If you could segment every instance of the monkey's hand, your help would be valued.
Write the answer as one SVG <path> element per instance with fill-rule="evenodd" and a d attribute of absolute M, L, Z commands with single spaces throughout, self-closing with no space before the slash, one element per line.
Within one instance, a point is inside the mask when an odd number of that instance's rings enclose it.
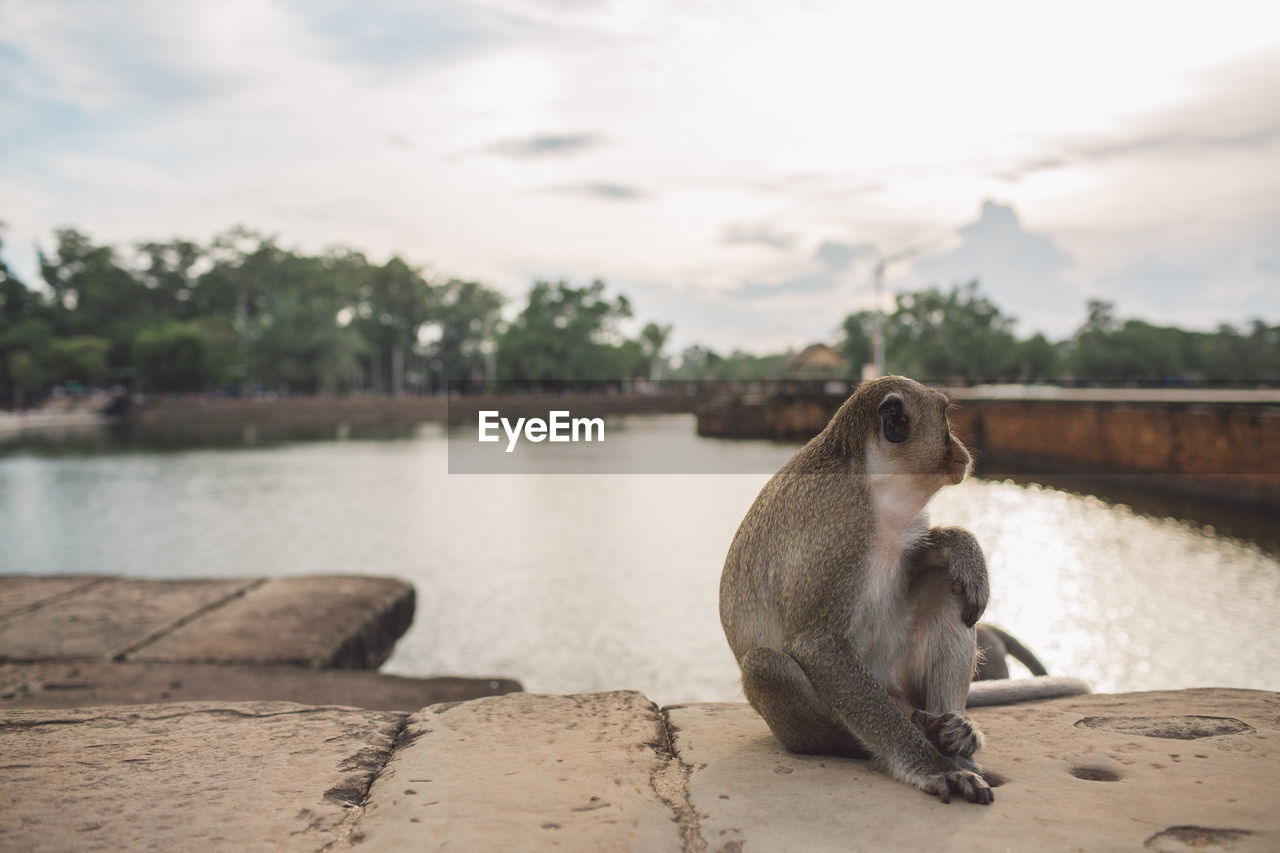
<path fill-rule="evenodd" d="M 969 803 L 990 804 L 994 799 L 994 792 L 979 774 L 965 770 L 957 770 L 927 777 L 921 788 L 927 793 L 934 794 L 944 803 L 949 803 L 952 793 L 961 794 Z"/>
<path fill-rule="evenodd" d="M 930 530 L 928 536 L 930 547 L 941 553 L 945 558 L 951 580 L 951 591 L 961 598 L 961 613 L 964 624 L 968 627 L 973 627 L 985 611 L 989 597 L 989 587 L 985 559 L 978 543 L 969 531 L 956 527 L 935 527 Z"/>
<path fill-rule="evenodd" d="M 969 757 L 982 748 L 985 738 L 980 728 L 969 718 L 957 713 L 931 714 L 917 708 L 911 715 L 911 720 L 924 733 L 926 738 L 944 755 L 955 757 Z"/>

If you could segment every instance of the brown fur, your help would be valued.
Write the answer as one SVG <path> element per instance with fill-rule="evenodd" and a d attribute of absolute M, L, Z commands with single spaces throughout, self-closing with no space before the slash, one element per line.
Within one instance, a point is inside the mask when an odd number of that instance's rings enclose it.
<path fill-rule="evenodd" d="M 973 626 L 984 609 L 988 593 L 985 563 L 974 537 L 959 528 L 929 528 L 923 508 L 937 488 L 963 480 L 971 459 L 949 430 L 946 397 L 904 377 L 887 377 L 861 384 L 824 429 L 770 480 L 746 515 L 728 552 L 721 583 L 720 611 L 727 638 L 743 672 L 744 693 L 783 744 L 794 751 L 872 757 L 895 778 L 947 800 L 956 792 L 972 802 L 989 803 L 994 798 L 970 756 L 981 746 L 982 734 L 962 713 L 976 655 Z"/>

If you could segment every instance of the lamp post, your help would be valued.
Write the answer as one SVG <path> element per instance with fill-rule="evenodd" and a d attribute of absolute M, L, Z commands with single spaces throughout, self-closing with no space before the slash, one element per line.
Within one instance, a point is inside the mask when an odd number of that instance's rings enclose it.
<path fill-rule="evenodd" d="M 932 243 L 926 243 L 910 247 L 890 255 L 881 255 L 874 268 L 874 288 L 876 307 L 876 317 L 875 326 L 872 332 L 871 352 L 873 376 L 864 376 L 864 378 L 877 378 L 886 374 L 884 333 L 885 317 L 883 302 L 884 271 L 889 264 L 908 259 L 925 250 Z"/>

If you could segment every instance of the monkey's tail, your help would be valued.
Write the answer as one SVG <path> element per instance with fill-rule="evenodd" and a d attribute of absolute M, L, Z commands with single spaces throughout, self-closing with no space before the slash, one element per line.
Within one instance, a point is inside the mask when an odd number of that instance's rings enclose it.
<path fill-rule="evenodd" d="M 984 623 L 988 629 L 997 635 L 1005 645 L 1007 652 L 1024 665 L 1035 676 L 1048 676 L 1047 670 L 1035 655 L 1015 637 L 1004 630 L 989 623 Z"/>
<path fill-rule="evenodd" d="M 974 682 L 970 685 L 966 707 L 1002 705 L 1087 694 L 1091 692 L 1089 685 L 1080 679 L 1066 677 L 1037 676 L 1033 678 L 997 679 Z"/>

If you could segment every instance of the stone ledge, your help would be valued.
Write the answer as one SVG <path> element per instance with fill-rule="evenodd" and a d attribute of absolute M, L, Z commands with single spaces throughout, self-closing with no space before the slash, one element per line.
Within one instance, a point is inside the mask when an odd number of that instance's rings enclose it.
<path fill-rule="evenodd" d="M 412 585 L 392 578 L 357 576 L 304 576 L 274 579 L 246 591 L 243 595 L 173 630 L 127 656 L 132 661 L 236 662 L 261 664 L 278 663 L 321 669 L 375 669 L 389 656 L 397 639 L 407 630 L 413 619 L 415 597 Z"/>
<path fill-rule="evenodd" d="M 0 714 L 0 754 L 5 758 L 0 780 L 0 848 L 11 850 L 319 850 L 343 839 L 347 822 L 390 753 L 406 715 L 281 703 L 208 703 L 53 711 L 11 711 Z"/>
<path fill-rule="evenodd" d="M 415 592 L 410 584 L 391 578 L 364 576 L 311 576 L 270 579 L 202 580 L 154 580 L 110 577 L 0 576 L 0 662 L 109 659 L 147 662 L 285 664 L 321 669 L 365 669 L 380 666 L 413 620 Z"/>
<path fill-rule="evenodd" d="M 519 694 L 434 706 L 410 716 L 341 708 L 247 703 L 0 712 L 0 849 L 357 849 L 375 851 L 413 849 L 873 850 L 946 849 L 1273 850 L 1280 846 L 1280 815 L 1274 796 L 1280 763 L 1280 694 L 1257 691 L 1209 689 L 1067 698 L 974 710 L 989 739 L 981 758 L 997 791 L 992 806 L 940 802 L 889 779 L 864 762 L 783 752 L 754 711 L 742 704 L 688 704 L 659 711 L 640 694 L 626 692 L 568 696 Z"/>
<path fill-rule="evenodd" d="M 282 665 L 226 665 L 190 663 L 129 663 L 98 661 L 49 661 L 41 662 L 0 664 L 0 710 L 69 708 L 94 706 L 206 701 L 285 701 L 313 705 L 341 705 L 368 709 L 411 712 L 429 705 L 521 691 L 521 684 L 510 679 L 449 677 L 413 678 L 366 671 L 344 670 L 318 671 Z"/>

